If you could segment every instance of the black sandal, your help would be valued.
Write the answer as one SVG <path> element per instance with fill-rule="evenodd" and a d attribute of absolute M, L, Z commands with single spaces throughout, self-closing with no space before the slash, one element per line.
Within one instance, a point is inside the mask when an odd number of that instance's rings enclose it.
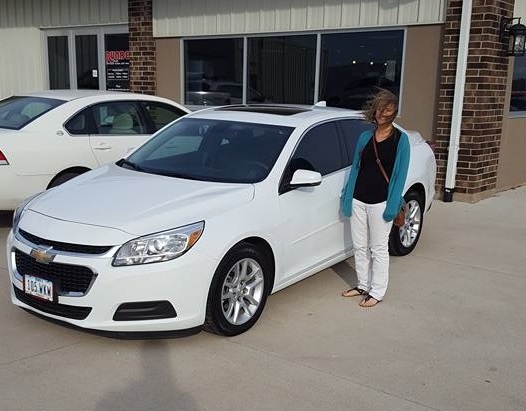
<path fill-rule="evenodd" d="M 370 295 L 367 295 L 359 304 L 360 307 L 366 308 L 370 308 L 375 306 L 381 302 L 383 300 L 378 300 Z M 373 300 L 376 302 L 367 303 L 371 300 Z"/>
<path fill-rule="evenodd" d="M 364 290 L 357 288 L 359 287 L 355 287 L 343 292 L 341 295 L 344 297 L 351 297 L 367 295 L 369 294 Z M 358 292 L 356 294 L 348 295 L 348 294 L 352 292 L 354 291 Z"/>

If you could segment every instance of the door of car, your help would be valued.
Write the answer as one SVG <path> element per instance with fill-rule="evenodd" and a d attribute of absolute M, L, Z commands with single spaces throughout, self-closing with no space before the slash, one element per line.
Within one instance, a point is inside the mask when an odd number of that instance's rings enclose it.
<path fill-rule="evenodd" d="M 345 235 L 344 219 L 341 218 L 339 203 L 342 190 L 348 171 L 345 165 L 346 152 L 342 146 L 337 125 L 334 121 L 317 125 L 306 132 L 302 138 L 290 160 L 281 182 L 279 200 L 281 215 L 280 236 L 283 240 L 284 247 L 281 251 L 283 256 L 282 272 L 285 277 L 277 279 L 279 282 L 290 280 L 319 264 L 330 259 L 344 251 Z M 312 187 L 301 187 L 289 190 L 286 187 L 296 169 L 311 169 L 321 173 L 322 181 L 320 185 Z"/>
<path fill-rule="evenodd" d="M 137 101 L 112 101 L 98 104 L 91 107 L 91 110 L 94 122 L 94 128 L 90 136 L 90 143 L 92 151 L 99 165 L 116 161 L 121 158 L 125 157 L 129 152 L 147 140 L 151 134 L 148 129 L 148 127 Z"/>

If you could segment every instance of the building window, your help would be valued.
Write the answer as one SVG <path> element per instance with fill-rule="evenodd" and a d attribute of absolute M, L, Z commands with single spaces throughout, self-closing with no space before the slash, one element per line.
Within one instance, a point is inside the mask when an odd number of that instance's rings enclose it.
<path fill-rule="evenodd" d="M 188 40 L 185 43 L 185 104 L 196 105 L 215 105 L 236 104 L 242 102 L 243 79 L 243 39 L 238 38 L 222 39 Z"/>
<path fill-rule="evenodd" d="M 247 36 L 242 38 L 190 39 L 184 41 L 185 65 L 185 105 L 219 105 L 249 103 L 270 103 L 313 104 L 317 101 L 325 100 L 329 106 L 361 109 L 368 96 L 374 92 L 376 87 L 382 87 L 400 96 L 405 30 L 364 31 L 366 32 L 262 36 Z"/>
<path fill-rule="evenodd" d="M 401 79 L 404 34 L 404 30 L 391 30 L 387 31 L 323 34 L 321 44 L 320 75 L 320 100 L 325 100 L 327 105 L 355 109 L 361 109 L 368 96 L 374 93 L 375 87 L 381 87 L 389 90 L 399 96 Z"/>
<path fill-rule="evenodd" d="M 515 57 L 511 96 L 510 105 L 510 112 L 522 111 L 526 111 L 526 56 L 521 56 L 519 57 Z"/>
<path fill-rule="evenodd" d="M 313 104 L 316 62 L 316 35 L 298 35 L 296 36 L 278 36 L 254 38 L 248 38 L 248 64 L 249 68 L 247 97 L 248 103 L 261 103 L 265 102 L 282 103 Z"/>

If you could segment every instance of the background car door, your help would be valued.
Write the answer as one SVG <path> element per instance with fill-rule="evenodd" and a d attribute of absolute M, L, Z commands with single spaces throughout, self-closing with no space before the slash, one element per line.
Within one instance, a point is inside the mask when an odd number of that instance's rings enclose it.
<path fill-rule="evenodd" d="M 138 103 L 133 101 L 115 101 L 98 104 L 91 107 L 94 123 L 94 129 L 90 136 L 90 144 L 94 155 L 100 165 L 103 164 L 116 161 L 121 158 L 126 156 L 130 151 L 147 140 L 151 134 L 141 113 L 140 108 Z"/>
<path fill-rule="evenodd" d="M 305 133 L 295 151 L 283 176 L 279 199 L 282 223 L 280 236 L 284 239 L 283 260 L 282 272 L 285 276 L 277 281 L 286 281 L 327 260 L 343 252 L 345 242 L 344 237 L 344 222 L 340 215 L 340 197 L 347 173 L 345 166 L 345 153 L 339 137 L 337 123 L 329 122 L 314 127 Z M 296 169 L 311 169 L 322 173 L 322 182 L 319 186 L 297 188 L 288 191 L 284 188 Z"/>

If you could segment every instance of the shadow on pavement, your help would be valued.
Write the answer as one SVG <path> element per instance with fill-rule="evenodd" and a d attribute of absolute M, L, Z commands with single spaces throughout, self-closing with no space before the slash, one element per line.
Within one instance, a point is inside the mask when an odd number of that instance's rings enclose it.
<path fill-rule="evenodd" d="M 157 340 L 153 341 L 144 341 L 141 354 L 142 368 L 142 375 L 129 383 L 124 389 L 107 393 L 100 400 L 97 405 L 96 411 L 164 410 L 197 411 L 197 406 L 194 399 L 190 394 L 183 392 L 177 388 L 177 382 L 172 372 L 172 364 L 175 362 L 170 360 L 168 341 Z"/>
<path fill-rule="evenodd" d="M 353 287 L 357 284 L 357 280 L 356 273 L 354 269 L 347 260 L 341 262 L 334 265 L 330 267 L 335 273 L 349 285 L 349 287 Z"/>
<path fill-rule="evenodd" d="M 12 211 L 0 211 L 0 228 L 11 227 L 12 223 L 13 213 Z"/>

